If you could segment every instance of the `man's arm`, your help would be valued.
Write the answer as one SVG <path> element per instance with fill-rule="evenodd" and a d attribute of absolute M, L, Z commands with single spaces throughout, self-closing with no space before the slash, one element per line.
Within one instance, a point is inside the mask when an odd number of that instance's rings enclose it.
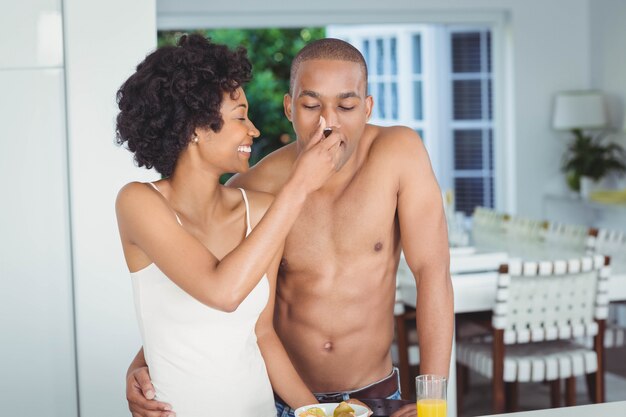
<path fill-rule="evenodd" d="M 129 408 L 133 417 L 176 417 L 170 404 L 165 403 L 154 400 L 155 393 L 154 388 L 151 382 L 149 372 L 144 355 L 143 348 L 141 348 L 131 363 L 127 371 L 126 386 L 126 394 Z"/>
<path fill-rule="evenodd" d="M 402 245 L 407 263 L 415 277 L 417 289 L 417 327 L 420 352 L 420 370 L 422 374 L 448 375 L 454 322 L 453 299 L 453 292 L 449 272 L 449 251 L 447 235 L 447 229 L 440 190 L 433 173 L 428 156 L 422 142 L 413 131 L 404 128 L 396 141 L 400 151 L 395 162 L 399 161 L 400 173 L 398 199 L 398 212 Z"/>

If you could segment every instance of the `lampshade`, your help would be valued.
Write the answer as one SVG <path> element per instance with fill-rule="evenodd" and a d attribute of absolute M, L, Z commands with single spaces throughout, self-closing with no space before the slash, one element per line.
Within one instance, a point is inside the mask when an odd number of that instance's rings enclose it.
<path fill-rule="evenodd" d="M 604 97 L 601 92 L 595 91 L 570 91 L 558 93 L 556 97 L 553 118 L 553 127 L 556 129 L 586 129 L 603 128 L 607 126 L 607 115 Z"/>

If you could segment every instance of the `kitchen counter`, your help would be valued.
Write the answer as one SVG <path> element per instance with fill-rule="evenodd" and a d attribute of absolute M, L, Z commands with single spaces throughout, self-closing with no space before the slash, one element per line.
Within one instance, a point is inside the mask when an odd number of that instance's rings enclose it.
<path fill-rule="evenodd" d="M 489 417 L 494 417 L 498 416 L 503 417 L 622 417 L 626 416 L 626 401 L 620 401 L 618 402 L 612 402 L 571 407 L 566 407 L 523 412 L 492 415 Z"/>

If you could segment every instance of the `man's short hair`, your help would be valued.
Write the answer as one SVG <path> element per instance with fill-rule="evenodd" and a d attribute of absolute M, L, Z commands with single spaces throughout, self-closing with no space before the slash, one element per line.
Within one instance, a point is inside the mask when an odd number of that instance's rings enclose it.
<path fill-rule="evenodd" d="M 367 80 L 368 73 L 366 63 L 364 58 L 360 51 L 350 44 L 342 40 L 333 38 L 326 38 L 311 42 L 300 50 L 293 60 L 291 66 L 290 75 L 289 94 L 292 94 L 296 76 L 301 63 L 310 60 L 338 60 L 358 63 L 362 69 L 365 80 Z M 366 85 L 366 93 L 367 91 L 367 83 Z"/>

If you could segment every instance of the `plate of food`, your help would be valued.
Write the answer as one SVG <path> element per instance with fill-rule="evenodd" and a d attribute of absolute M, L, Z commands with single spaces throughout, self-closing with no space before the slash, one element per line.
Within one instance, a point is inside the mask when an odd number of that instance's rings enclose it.
<path fill-rule="evenodd" d="M 340 403 L 330 403 L 307 405 L 299 408 L 295 410 L 295 416 L 298 417 L 367 417 L 369 413 L 369 409 L 360 405 L 342 402 Z"/>

